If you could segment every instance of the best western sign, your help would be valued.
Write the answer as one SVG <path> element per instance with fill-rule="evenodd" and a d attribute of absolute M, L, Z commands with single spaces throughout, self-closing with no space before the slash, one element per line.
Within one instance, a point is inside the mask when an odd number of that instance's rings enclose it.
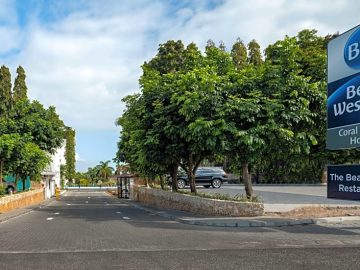
<path fill-rule="evenodd" d="M 327 140 L 327 148 L 333 150 L 355 148 L 360 147 L 360 25 L 330 41 L 328 45 L 328 89 L 327 112 L 328 119 Z"/>
<path fill-rule="evenodd" d="M 342 165 L 340 166 L 328 166 L 328 198 L 347 199 L 354 200 L 358 200 L 360 197 L 360 165 Z"/>
<path fill-rule="evenodd" d="M 327 148 L 332 150 L 356 148 L 360 148 L 360 25 L 330 41 L 328 45 L 328 88 L 327 111 Z M 360 200 L 360 165 L 341 165 L 339 166 L 328 166 L 328 198 L 349 199 Z"/>

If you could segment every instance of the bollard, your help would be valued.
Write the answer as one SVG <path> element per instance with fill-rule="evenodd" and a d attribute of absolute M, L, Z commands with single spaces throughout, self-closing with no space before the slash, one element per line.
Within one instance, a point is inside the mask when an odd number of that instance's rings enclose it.
<path fill-rule="evenodd" d="M 60 188 L 56 187 L 55 190 L 55 194 L 56 200 L 60 200 Z"/>

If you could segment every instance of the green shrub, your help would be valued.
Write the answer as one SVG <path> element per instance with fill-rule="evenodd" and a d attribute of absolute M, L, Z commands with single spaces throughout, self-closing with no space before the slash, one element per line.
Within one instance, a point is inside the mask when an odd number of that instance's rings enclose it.
<path fill-rule="evenodd" d="M 6 184 L 0 184 L 0 196 L 7 194 L 6 193 Z"/>

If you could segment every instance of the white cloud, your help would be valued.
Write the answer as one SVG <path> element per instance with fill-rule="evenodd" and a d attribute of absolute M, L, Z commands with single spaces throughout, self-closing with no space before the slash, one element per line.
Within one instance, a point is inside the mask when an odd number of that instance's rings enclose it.
<path fill-rule="evenodd" d="M 124 107 L 120 98 L 137 90 L 139 77 L 141 73 L 140 65 L 155 56 L 158 44 L 171 39 L 182 39 L 185 44 L 195 41 L 202 50 L 210 37 L 217 43 L 221 40 L 230 48 L 238 36 L 247 42 L 254 38 L 262 45 L 262 49 L 286 35 L 295 35 L 304 28 L 315 28 L 323 35 L 338 31 L 342 32 L 357 24 L 360 4 L 354 1 L 326 0 L 313 1 L 309 0 L 288 1 L 282 0 L 260 0 L 248 1 L 226 0 L 211 9 L 205 9 L 206 1 L 187 1 L 188 5 L 180 7 L 169 15 L 169 1 L 106 1 L 85 1 L 86 7 L 75 9 L 64 17 L 45 23 L 38 18 L 38 13 L 29 16 L 30 20 L 22 31 L 16 22 L 15 12 L 9 1 L 0 0 L 0 22 L 7 21 L 6 25 L 0 27 L 0 53 L 13 49 L 20 48 L 20 53 L 8 64 L 14 70 L 19 63 L 25 67 L 30 97 L 39 100 L 46 105 L 55 105 L 66 124 L 78 129 L 89 129 L 106 130 L 115 128 L 114 121 L 121 114 Z M 51 6 L 54 13 L 60 6 L 56 2 Z"/>
<path fill-rule="evenodd" d="M 230 49 L 238 36 L 248 43 L 251 39 L 255 39 L 261 44 L 263 49 L 268 45 L 282 38 L 286 35 L 293 36 L 305 28 L 316 29 L 323 35 L 335 33 L 337 31 L 343 32 L 359 23 L 358 16 L 360 9 L 360 3 L 355 1 L 347 0 L 333 0 L 335 1 L 321 0 L 316 1 L 308 0 L 299 0 L 295 1 L 277 0 L 270 1 L 266 0 L 243 1 L 231 0 L 225 0 L 223 4 L 211 10 L 200 10 L 184 25 L 174 25 L 174 27 L 163 32 L 161 37 L 162 43 L 168 39 L 182 39 L 188 43 L 193 41 L 197 43 L 200 47 L 204 47 L 208 39 L 213 39 L 217 44 L 221 39 Z"/>
<path fill-rule="evenodd" d="M 148 56 L 149 52 L 154 53 L 154 46 L 149 46 L 147 35 L 158 24 L 161 17 L 160 10 L 157 4 L 136 10 L 131 13 L 127 11 L 122 14 L 113 14 L 109 17 L 93 16 L 91 11 L 73 14 L 62 21 L 44 26 L 35 21 L 28 28 L 28 33 L 25 46 L 18 58 L 17 62 L 25 67 L 27 73 L 30 98 L 39 100 L 46 105 L 55 105 L 66 124 L 78 129 L 112 129 L 116 118 L 121 114 L 124 106 L 121 101 L 122 97 L 138 89 L 138 79 L 141 74 L 140 66 Z"/>
<path fill-rule="evenodd" d="M 79 154 L 77 152 L 75 155 L 75 160 L 78 162 L 85 162 L 86 160 L 81 158 Z"/>
<path fill-rule="evenodd" d="M 7 0 L 0 0 L 0 55 L 10 52 L 19 48 L 21 37 L 21 33 L 17 25 L 16 18 L 17 18 L 15 9 L 12 5 L 12 2 Z"/>

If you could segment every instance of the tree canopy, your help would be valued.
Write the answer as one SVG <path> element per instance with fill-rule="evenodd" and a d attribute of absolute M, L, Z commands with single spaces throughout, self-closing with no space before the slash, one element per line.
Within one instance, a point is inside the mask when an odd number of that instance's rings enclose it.
<path fill-rule="evenodd" d="M 49 155 L 53 153 L 62 145 L 64 137 L 64 124 L 57 114 L 54 107 L 45 108 L 39 101 L 30 101 L 27 96 L 27 91 L 25 70 L 19 65 L 13 89 L 12 88 L 10 70 L 3 65 L 0 69 L 0 98 L 2 101 L 0 105 L 0 181 L 2 181 L 4 173 L 12 174 L 16 177 L 16 181 L 20 176 L 23 180 L 28 176 L 37 178 L 50 161 Z"/>
<path fill-rule="evenodd" d="M 287 37 L 268 46 L 262 55 L 259 44 L 253 39 L 246 46 L 239 38 L 232 47 L 231 52 L 227 52 L 223 41 L 218 48 L 211 39 L 207 43 L 204 54 L 192 43 L 185 47 L 181 41 L 169 41 L 159 46 L 157 55 L 142 66 L 143 73 L 140 79 L 140 93 L 123 98 L 127 108 L 117 122 L 122 128 L 118 145 L 117 159 L 129 163 L 132 170 L 152 179 L 168 172 L 175 180 L 178 166 L 180 166 L 188 173 L 192 192 L 196 192 L 194 177 L 196 169 L 205 159 L 214 160 L 214 156 L 220 156 L 229 161 L 232 170 L 241 172 L 248 198 L 252 196 L 251 181 L 251 174 L 256 174 L 256 181 L 269 182 L 320 180 L 321 174 L 327 161 L 335 156 L 353 160 L 357 155 L 343 152 L 331 153 L 325 149 L 326 115 L 326 42 L 331 38 L 318 36 L 316 30 L 303 30 L 293 37 Z"/>

